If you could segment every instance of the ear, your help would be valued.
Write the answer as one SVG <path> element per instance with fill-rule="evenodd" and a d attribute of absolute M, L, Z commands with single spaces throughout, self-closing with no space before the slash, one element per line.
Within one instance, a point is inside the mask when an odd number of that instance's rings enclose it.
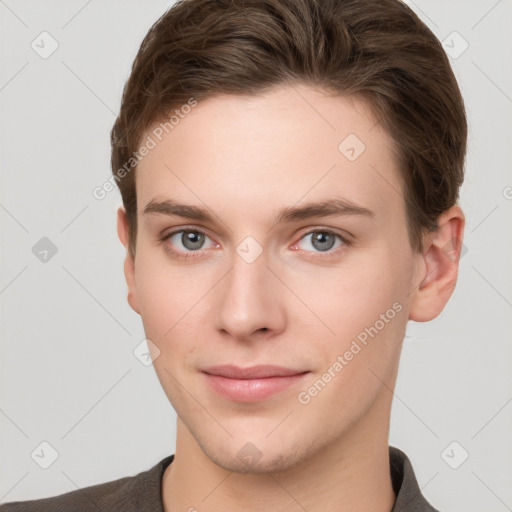
<path fill-rule="evenodd" d="M 140 310 L 138 304 L 136 287 L 135 282 L 135 263 L 128 249 L 129 237 L 130 235 L 129 230 L 129 226 L 126 214 L 124 208 L 120 207 L 117 212 L 117 230 L 119 238 L 126 250 L 126 254 L 124 264 L 124 273 L 128 288 L 128 302 L 132 309 L 140 315 Z"/>
<path fill-rule="evenodd" d="M 425 235 L 424 241 L 425 245 L 423 253 L 418 256 L 418 272 L 416 276 L 415 288 L 411 291 L 412 297 L 409 313 L 409 319 L 419 322 L 429 321 L 435 318 L 441 313 L 453 292 L 457 281 L 459 264 L 463 243 L 465 220 L 464 214 L 459 206 L 455 205 L 441 214 L 438 220 L 438 228 L 435 232 Z"/>

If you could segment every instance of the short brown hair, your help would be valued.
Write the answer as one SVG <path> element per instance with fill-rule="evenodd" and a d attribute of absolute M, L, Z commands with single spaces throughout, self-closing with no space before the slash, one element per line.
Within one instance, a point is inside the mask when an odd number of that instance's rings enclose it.
<path fill-rule="evenodd" d="M 130 228 L 129 251 L 134 256 L 137 230 L 137 202 L 135 184 L 136 160 L 132 160 L 144 135 L 150 126 L 166 118 L 172 110 L 194 99 L 200 101 L 220 93 L 239 95 L 257 95 L 276 85 L 303 83 L 322 88 L 333 95 L 360 96 L 368 101 L 375 116 L 394 141 L 404 192 L 410 243 L 414 250 L 421 252 L 423 232 L 436 229 L 438 216 L 456 203 L 463 180 L 467 133 L 467 124 L 463 100 L 450 64 L 439 40 L 408 6 L 398 0 L 179 0 L 154 23 L 142 42 L 123 92 L 120 112 L 111 131 L 112 171 L 120 189 Z"/>

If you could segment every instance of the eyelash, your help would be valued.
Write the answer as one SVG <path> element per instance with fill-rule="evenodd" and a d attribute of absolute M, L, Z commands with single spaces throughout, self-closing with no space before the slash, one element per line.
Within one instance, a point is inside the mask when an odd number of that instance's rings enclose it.
<path fill-rule="evenodd" d="M 316 233 L 320 233 L 333 235 L 341 240 L 342 245 L 335 249 L 331 249 L 328 251 L 323 252 L 319 251 L 314 251 L 313 254 L 318 254 L 312 258 L 324 258 L 323 254 L 330 256 L 337 254 L 341 249 L 352 246 L 352 242 L 347 239 L 347 238 L 332 230 L 319 228 L 315 228 L 301 236 L 297 242 L 293 244 L 296 245 L 306 237 Z M 172 249 L 169 244 L 165 244 L 165 250 L 173 256 L 184 260 L 192 258 L 200 257 L 201 249 L 194 251 L 179 251 Z M 188 231 L 194 233 L 198 233 L 210 238 L 206 232 L 198 228 L 181 228 L 181 229 L 173 231 L 163 236 L 159 239 L 162 243 L 166 242 L 174 235 Z M 304 251 L 308 253 L 313 251 Z M 194 253 L 200 253 L 197 255 Z"/>

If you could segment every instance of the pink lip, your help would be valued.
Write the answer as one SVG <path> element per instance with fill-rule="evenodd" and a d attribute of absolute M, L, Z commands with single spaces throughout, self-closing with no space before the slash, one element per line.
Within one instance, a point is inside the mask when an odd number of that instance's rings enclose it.
<path fill-rule="evenodd" d="M 255 402 L 265 400 L 297 383 L 309 372 L 271 365 L 262 365 L 245 368 L 241 368 L 230 365 L 223 365 L 206 368 L 202 370 L 209 384 L 216 392 L 233 401 L 242 402 Z"/>

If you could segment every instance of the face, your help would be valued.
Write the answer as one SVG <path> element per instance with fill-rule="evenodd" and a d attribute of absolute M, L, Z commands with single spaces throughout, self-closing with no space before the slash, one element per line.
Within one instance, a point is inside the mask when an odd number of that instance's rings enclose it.
<path fill-rule="evenodd" d="M 329 96 L 324 92 L 303 86 L 277 88 L 259 97 L 216 96 L 198 104 L 150 151 L 137 167 L 138 230 L 135 261 L 127 257 L 126 267 L 130 304 L 141 315 L 159 379 L 190 439 L 213 461 L 228 470 L 257 472 L 290 468 L 349 437 L 370 418 L 377 429 L 389 411 L 400 350 L 414 294 L 426 268 L 422 256 L 411 251 L 407 230 L 403 193 L 390 138 L 377 126 L 367 106 L 361 100 Z M 127 229 L 121 214 L 120 230 Z"/>

